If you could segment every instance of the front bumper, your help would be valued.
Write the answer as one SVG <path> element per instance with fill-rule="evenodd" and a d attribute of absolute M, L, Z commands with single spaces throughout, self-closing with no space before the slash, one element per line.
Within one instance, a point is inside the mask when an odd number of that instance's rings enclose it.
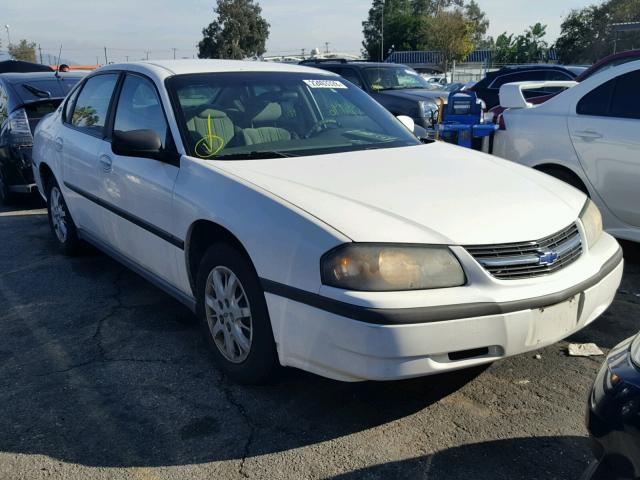
<path fill-rule="evenodd" d="M 596 479 L 603 478 L 614 480 L 621 479 L 634 479 L 640 477 L 640 371 L 631 361 L 630 346 L 633 339 L 628 339 L 612 349 L 602 366 L 591 390 L 587 412 L 587 425 L 592 441 L 592 449 L 598 461 L 590 475 L 584 477 Z M 618 379 L 614 384 L 607 379 L 616 374 Z"/>
<path fill-rule="evenodd" d="M 326 302 L 326 297 L 310 294 L 293 295 L 267 284 L 264 289 L 281 363 L 341 381 L 391 380 L 421 376 L 493 362 L 498 359 L 548 346 L 587 326 L 603 313 L 612 302 L 622 277 L 623 262 L 619 245 L 605 233 L 601 247 L 565 269 L 566 275 L 556 274 L 566 286 L 532 298 L 532 292 L 539 290 L 541 279 L 519 281 L 519 288 L 508 282 L 492 280 L 490 289 L 465 287 L 429 292 L 403 292 L 405 306 L 421 294 L 423 302 L 421 308 L 387 308 L 380 303 L 373 308 L 341 302 Z M 500 292 L 501 284 L 505 298 L 513 297 L 512 287 L 521 297 L 506 301 L 465 302 L 459 291 L 475 297 Z M 596 255 L 601 256 L 595 272 L 577 280 L 577 273 L 595 268 Z M 457 301 L 442 305 L 442 297 L 458 294 Z M 364 305 L 368 292 L 356 300 Z M 435 304 L 425 308 L 426 297 Z M 553 285 L 549 277 L 541 281 Z"/>

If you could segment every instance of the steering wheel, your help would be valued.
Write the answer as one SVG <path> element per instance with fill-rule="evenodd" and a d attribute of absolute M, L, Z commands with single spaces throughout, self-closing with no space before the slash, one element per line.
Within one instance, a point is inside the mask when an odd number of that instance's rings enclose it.
<path fill-rule="evenodd" d="M 334 125 L 339 128 L 343 125 L 335 119 L 324 119 L 315 123 L 308 132 L 308 133 L 304 135 L 304 138 L 308 138 L 315 134 L 319 133 L 331 125 Z"/>

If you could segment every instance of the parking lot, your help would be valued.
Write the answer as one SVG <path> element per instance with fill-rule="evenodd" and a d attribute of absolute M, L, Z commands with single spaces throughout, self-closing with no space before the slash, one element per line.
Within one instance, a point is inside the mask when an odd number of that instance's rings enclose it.
<path fill-rule="evenodd" d="M 277 384 L 267 387 L 244 387 L 231 384 L 216 370 L 189 311 L 133 273 L 91 248 L 71 261 L 57 253 L 49 232 L 45 211 L 35 204 L 0 209 L 0 239 L 5 253 L 0 259 L 0 404 L 0 478 L 130 479 L 279 478 L 566 479 L 577 478 L 591 459 L 584 423 L 585 397 L 603 357 L 575 358 L 566 356 L 566 342 L 497 363 L 486 370 L 393 383 L 342 384 L 297 371 L 285 371 Z M 591 327 L 569 340 L 596 343 L 606 351 L 638 330 L 636 319 L 640 313 L 640 248 L 625 243 L 626 274 L 613 307 Z"/>

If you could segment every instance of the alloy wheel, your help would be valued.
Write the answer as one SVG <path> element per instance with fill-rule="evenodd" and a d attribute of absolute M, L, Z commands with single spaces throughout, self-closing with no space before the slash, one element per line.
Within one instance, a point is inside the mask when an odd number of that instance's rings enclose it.
<path fill-rule="evenodd" d="M 63 197 L 58 187 L 54 186 L 51 190 L 50 194 L 51 196 L 50 204 L 52 224 L 56 235 L 58 239 L 61 243 L 65 243 L 67 239 L 68 229 L 67 230 L 66 214 Z"/>
<path fill-rule="evenodd" d="M 211 270 L 207 279 L 204 296 L 206 320 L 212 337 L 216 346 L 225 359 L 233 363 L 242 363 L 250 353 L 253 336 L 253 329 L 251 309 L 247 295 L 239 279 L 228 267 L 218 266 Z"/>

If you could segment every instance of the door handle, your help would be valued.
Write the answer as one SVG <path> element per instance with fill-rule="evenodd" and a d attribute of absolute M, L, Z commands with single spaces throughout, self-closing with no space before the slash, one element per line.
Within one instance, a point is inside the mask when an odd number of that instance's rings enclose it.
<path fill-rule="evenodd" d="M 55 149 L 56 151 L 61 152 L 63 148 L 63 140 L 61 137 L 57 137 L 54 141 Z"/>
<path fill-rule="evenodd" d="M 112 158 L 107 155 L 101 155 L 99 159 L 102 169 L 105 173 L 110 173 L 112 170 Z"/>
<path fill-rule="evenodd" d="M 603 135 L 593 130 L 583 130 L 581 131 L 575 131 L 574 135 L 586 141 L 590 140 L 594 140 L 603 138 Z"/>

